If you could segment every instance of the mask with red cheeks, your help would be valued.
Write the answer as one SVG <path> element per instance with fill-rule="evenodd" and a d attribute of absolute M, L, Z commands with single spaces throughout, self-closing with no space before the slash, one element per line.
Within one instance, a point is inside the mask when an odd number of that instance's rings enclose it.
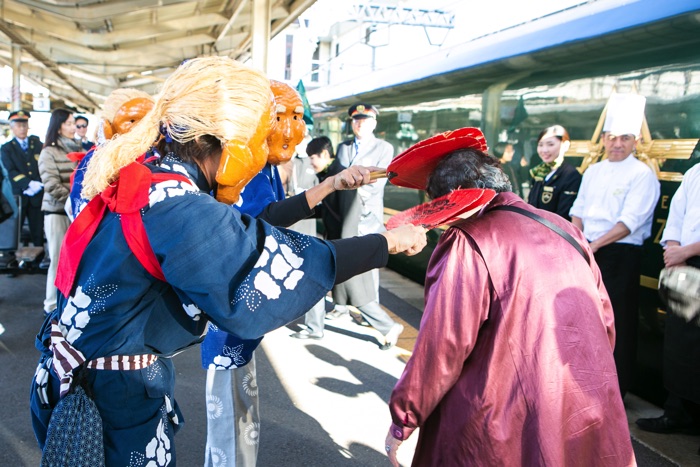
<path fill-rule="evenodd" d="M 268 162 L 273 165 L 278 165 L 291 159 L 294 154 L 296 146 L 303 140 L 306 131 L 306 127 L 303 117 L 304 111 L 303 102 L 298 92 L 288 85 L 274 80 L 270 80 L 272 91 L 275 97 L 276 107 L 276 125 L 268 137 L 269 153 Z"/>

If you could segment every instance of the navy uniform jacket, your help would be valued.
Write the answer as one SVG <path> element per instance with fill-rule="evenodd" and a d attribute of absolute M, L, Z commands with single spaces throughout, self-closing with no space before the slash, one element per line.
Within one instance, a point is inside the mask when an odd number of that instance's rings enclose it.
<path fill-rule="evenodd" d="M 0 150 L 3 164 L 8 172 L 14 195 L 22 195 L 23 191 L 28 187 L 30 181 L 33 180 L 41 182 L 38 166 L 38 159 L 42 149 L 43 145 L 38 136 L 32 135 L 28 137 L 28 148 L 27 152 L 23 151 L 17 139 L 13 137 L 11 140 L 3 145 Z M 41 206 L 42 196 L 34 196 L 29 198 L 32 205 Z"/>
<path fill-rule="evenodd" d="M 548 181 L 533 181 L 532 186 L 528 198 L 528 203 L 538 208 L 555 213 L 570 221 L 571 219 L 569 212 L 576 198 L 581 183 L 582 177 L 576 168 L 567 162 L 563 162 L 561 165 Z"/>

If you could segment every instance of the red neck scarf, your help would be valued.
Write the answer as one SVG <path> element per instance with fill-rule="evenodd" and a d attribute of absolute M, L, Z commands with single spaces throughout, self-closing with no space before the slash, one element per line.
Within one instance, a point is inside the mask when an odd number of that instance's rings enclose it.
<path fill-rule="evenodd" d="M 169 173 L 153 173 L 140 162 L 133 162 L 120 170 L 120 174 L 117 181 L 91 200 L 76 218 L 67 231 L 60 252 L 60 256 L 55 284 L 61 293 L 66 297 L 70 296 L 80 262 L 84 252 L 94 235 L 107 210 L 120 215 L 122 228 L 126 241 L 136 258 L 149 273 L 161 281 L 165 280 L 162 270 L 148 239 L 140 212 L 149 202 L 149 191 L 152 184 L 172 180 L 191 183 L 185 176 Z"/>

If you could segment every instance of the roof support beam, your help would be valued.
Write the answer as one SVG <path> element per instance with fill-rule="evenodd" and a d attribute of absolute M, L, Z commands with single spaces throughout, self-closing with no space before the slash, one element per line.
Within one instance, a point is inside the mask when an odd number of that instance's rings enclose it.
<path fill-rule="evenodd" d="M 253 0 L 252 9 L 252 44 L 251 49 L 253 66 L 267 73 L 268 46 L 270 38 L 271 5 L 270 0 Z"/>
<path fill-rule="evenodd" d="M 12 63 L 12 86 L 11 90 L 12 110 L 21 110 L 21 92 L 20 88 L 21 64 L 21 47 L 16 44 L 12 44 L 12 53 L 11 57 Z"/>
<path fill-rule="evenodd" d="M 15 31 L 13 26 L 0 18 L 0 31 L 9 37 L 13 43 L 18 44 L 23 49 L 37 60 L 39 61 L 55 75 L 73 89 L 88 102 L 96 108 L 99 107 L 97 102 L 77 87 L 60 71 L 55 63 L 39 51 L 20 34 Z"/>

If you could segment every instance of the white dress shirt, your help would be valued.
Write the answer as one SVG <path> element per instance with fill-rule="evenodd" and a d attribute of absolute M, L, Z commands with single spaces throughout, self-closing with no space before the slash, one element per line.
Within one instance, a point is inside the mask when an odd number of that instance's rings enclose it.
<path fill-rule="evenodd" d="M 668 217 L 662 237 L 661 243 L 664 247 L 667 241 L 673 240 L 679 242 L 682 247 L 693 243 L 700 242 L 700 164 L 697 164 L 685 173 L 683 180 L 673 197 L 670 206 Z"/>
<path fill-rule="evenodd" d="M 584 174 L 577 198 L 570 211 L 570 215 L 582 218 L 585 237 L 591 242 L 596 240 L 611 230 L 620 221 L 630 230 L 630 234 L 615 243 L 642 245 L 644 240 L 650 236 L 654 210 L 660 195 L 660 185 L 654 173 L 647 165 L 630 155 L 622 161 L 616 162 L 605 160 L 589 167 Z"/>

